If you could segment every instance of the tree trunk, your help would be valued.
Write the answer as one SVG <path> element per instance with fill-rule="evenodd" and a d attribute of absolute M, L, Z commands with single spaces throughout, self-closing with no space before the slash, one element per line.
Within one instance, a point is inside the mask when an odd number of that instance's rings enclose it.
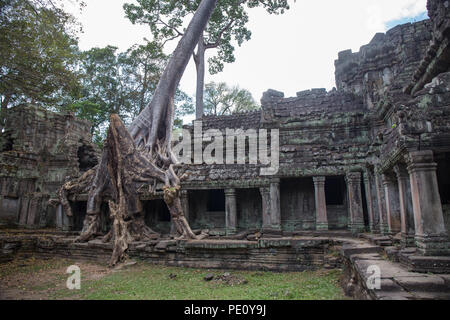
<path fill-rule="evenodd" d="M 0 133 L 3 132 L 4 127 L 5 123 L 4 124 L 5 120 L 6 112 L 11 96 L 7 94 L 7 96 L 6 94 L 1 102 L 0 117 Z"/>
<path fill-rule="evenodd" d="M 204 113 L 204 89 L 205 67 L 205 56 L 206 46 L 204 42 L 203 32 L 199 39 L 197 53 L 195 56 L 195 63 L 197 72 L 196 95 L 196 119 L 198 120 L 202 118 Z"/>
<path fill-rule="evenodd" d="M 110 217 L 113 221 L 112 229 L 102 240 L 114 242 L 110 266 L 125 259 L 128 245 L 131 241 L 144 240 L 157 236 L 152 230 L 145 226 L 138 190 L 143 185 L 148 185 L 150 189 L 158 183 L 163 184 L 164 200 L 170 212 L 176 230 L 181 238 L 197 238 L 189 226 L 182 209 L 180 197 L 180 181 L 175 170 L 181 168 L 171 149 L 171 138 L 174 116 L 174 98 L 179 82 L 202 33 L 218 0 L 202 0 L 184 35 L 173 53 L 156 89 L 151 102 L 132 123 L 128 130 L 117 115 L 112 114 L 108 134 L 100 162 L 89 175 L 89 190 L 86 216 L 83 229 L 77 241 L 87 241 L 100 234 L 100 208 L 103 201 L 108 200 L 110 211 Z M 65 183 L 60 192 L 60 203 L 67 202 L 67 193 L 76 190 L 82 190 L 88 179 L 84 180 Z"/>

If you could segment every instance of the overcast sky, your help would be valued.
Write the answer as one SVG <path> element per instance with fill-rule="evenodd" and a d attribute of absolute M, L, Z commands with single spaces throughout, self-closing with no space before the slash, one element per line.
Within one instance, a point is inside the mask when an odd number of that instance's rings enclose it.
<path fill-rule="evenodd" d="M 426 0 L 299 0 L 295 2 L 291 0 L 291 8 L 283 15 L 270 15 L 262 9 L 249 9 L 249 28 L 252 32 L 252 39 L 235 50 L 236 61 L 232 64 L 226 64 L 223 72 L 212 76 L 207 74 L 206 81 L 223 81 L 250 90 L 256 100 L 259 101 L 263 92 L 270 88 L 285 92 L 285 96 L 295 96 L 296 92 L 312 88 L 326 88 L 330 90 L 335 86 L 334 75 L 334 62 L 339 51 L 351 49 L 355 52 L 363 45 L 367 44 L 377 32 L 386 32 L 388 27 L 401 23 L 426 18 Z M 131 3 L 135 0 L 85 0 L 87 6 L 81 15 L 76 14 L 84 29 L 84 33 L 80 37 L 80 48 L 85 50 L 95 47 L 103 47 L 107 45 L 113 45 L 124 51 L 136 43 L 142 43 L 144 37 L 152 39 L 148 27 L 141 25 L 132 25 L 126 17 L 122 7 L 124 3 Z M 194 97 L 195 91 L 195 68 L 191 60 L 181 81 L 181 89 Z M 175 44 L 167 50 L 174 48 Z"/>

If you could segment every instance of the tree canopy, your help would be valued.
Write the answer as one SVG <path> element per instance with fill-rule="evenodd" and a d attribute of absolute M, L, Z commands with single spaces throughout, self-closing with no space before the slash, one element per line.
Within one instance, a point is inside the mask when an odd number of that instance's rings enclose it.
<path fill-rule="evenodd" d="M 210 115 L 228 115 L 234 113 L 256 110 L 261 107 L 256 103 L 251 94 L 248 90 L 242 89 L 237 86 L 230 87 L 225 82 L 218 83 L 212 82 L 205 85 L 205 99 L 204 103 L 205 107 L 205 114 Z"/>
<path fill-rule="evenodd" d="M 197 119 L 203 115 L 203 99 L 205 68 L 205 51 L 209 49 L 216 49 L 215 54 L 208 59 L 209 73 L 214 74 L 222 71 L 225 63 L 231 63 L 235 61 L 234 51 L 236 42 L 239 46 L 245 41 L 251 40 L 251 32 L 247 27 L 249 17 L 246 8 L 264 7 L 269 14 L 279 14 L 290 8 L 287 0 L 220 0 L 199 40 L 197 50 L 193 55 L 197 69 L 197 88 L 196 99 Z M 200 0 L 183 0 L 179 1 L 167 0 L 158 1 L 154 0 L 137 0 L 137 4 L 125 4 L 124 8 L 127 16 L 132 23 L 148 24 L 155 40 L 163 44 L 169 41 L 180 37 L 184 34 L 185 18 L 193 14 L 197 10 Z"/>
<path fill-rule="evenodd" d="M 72 111 L 79 117 L 90 120 L 93 125 L 94 140 L 100 145 L 106 137 L 110 114 L 117 114 L 128 124 L 137 117 L 150 102 L 157 84 L 168 58 L 157 44 L 153 42 L 148 42 L 144 45 L 135 45 L 124 52 L 118 52 L 118 48 L 111 46 L 107 46 L 103 48 L 95 48 L 79 53 L 78 73 L 80 81 L 80 85 L 77 92 L 73 95 L 63 104 L 62 109 Z M 179 89 L 175 97 L 176 115 L 176 124 L 182 125 L 181 117 L 194 111 L 191 98 Z"/>
<path fill-rule="evenodd" d="M 72 16 L 56 5 L 58 1 L 54 2 L 47 0 L 5 0 L 0 3 L 0 89 L 2 110 L 14 105 L 26 102 L 31 102 L 35 104 L 45 104 L 54 103 L 63 92 L 67 93 L 72 91 L 77 86 L 77 78 L 73 68 L 76 57 L 77 41 L 76 37 L 79 27 Z"/>

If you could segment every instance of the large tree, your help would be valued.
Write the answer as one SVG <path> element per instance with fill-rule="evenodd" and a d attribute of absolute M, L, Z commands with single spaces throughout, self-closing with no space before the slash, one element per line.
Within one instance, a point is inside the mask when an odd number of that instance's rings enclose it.
<path fill-rule="evenodd" d="M 60 1 L 40 0 L 5 0 L 0 2 L 0 76 L 1 116 L 5 109 L 21 103 L 30 102 L 37 104 L 47 104 L 54 103 L 62 92 L 70 92 L 77 84 L 77 78 L 72 67 L 76 59 L 77 42 L 76 37 L 78 26 L 72 16 L 64 12 L 59 5 Z M 0 118 L 0 127 L 2 122 Z"/>
<path fill-rule="evenodd" d="M 287 0 L 220 0 L 209 21 L 207 26 L 198 38 L 197 50 L 193 54 L 197 72 L 196 105 L 196 119 L 203 117 L 203 102 L 205 69 L 205 54 L 207 49 L 216 49 L 215 55 L 208 59 L 210 73 L 214 74 L 222 71 L 225 63 L 235 62 L 234 51 L 234 43 L 240 45 L 251 38 L 251 32 L 246 26 L 249 20 L 247 9 L 262 6 L 271 14 L 283 13 L 289 6 Z M 138 4 L 125 4 L 124 8 L 127 16 L 132 23 L 148 24 L 156 41 L 164 43 L 182 36 L 185 32 L 184 28 L 185 18 L 195 12 L 200 2 L 199 0 L 183 0 L 179 1 L 167 0 L 137 0 Z"/>
<path fill-rule="evenodd" d="M 111 46 L 107 46 L 103 48 L 93 48 L 79 54 L 78 71 L 80 82 L 79 90 L 61 101 L 61 109 L 73 111 L 76 116 L 91 121 L 94 139 L 97 144 L 102 145 L 109 123 L 110 114 L 118 114 L 127 125 L 136 118 L 150 102 L 164 68 L 167 63 L 168 58 L 157 44 L 153 42 L 148 42 L 144 45 L 135 45 L 126 51 L 121 53 L 117 52 L 118 48 Z M 178 123 L 183 121 L 179 118 L 193 110 L 192 99 L 183 92 L 178 90 L 175 96 L 175 106 Z"/>
<path fill-rule="evenodd" d="M 229 87 L 226 83 L 222 82 L 218 83 L 212 82 L 205 85 L 204 111 L 206 115 L 215 115 L 217 116 L 256 110 L 261 107 L 256 103 L 251 94 L 248 90 L 242 89 L 238 86 Z"/>
<path fill-rule="evenodd" d="M 134 240 L 142 240 L 153 236 L 153 232 L 145 225 L 138 190 L 143 186 L 152 186 L 158 182 L 163 184 L 164 200 L 170 212 L 175 229 L 181 238 L 196 238 L 184 216 L 180 198 L 180 179 L 176 173 L 179 163 L 171 149 L 171 139 L 174 116 L 174 99 L 179 82 L 202 33 L 216 5 L 217 0 L 203 0 L 171 57 L 159 81 L 151 101 L 127 129 L 118 116 L 114 113 L 110 119 L 110 124 L 104 150 L 99 164 L 78 179 L 66 183 L 60 190 L 60 200 L 67 214 L 72 214 L 66 195 L 71 192 L 88 192 L 87 212 L 83 229 L 77 241 L 88 241 L 100 232 L 100 206 L 104 199 L 109 199 L 110 215 L 113 221 L 111 231 L 104 237 L 104 241 L 113 241 L 113 253 L 109 265 L 114 265 L 125 258 L 129 243 Z"/>

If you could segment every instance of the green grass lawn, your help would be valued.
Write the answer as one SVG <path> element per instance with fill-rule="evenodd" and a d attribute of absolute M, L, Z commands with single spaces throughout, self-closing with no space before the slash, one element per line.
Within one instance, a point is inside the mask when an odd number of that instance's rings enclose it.
<path fill-rule="evenodd" d="M 327 270 L 283 273 L 244 271 L 211 270 L 157 266 L 142 262 L 119 270 L 111 270 L 99 265 L 83 263 L 79 264 L 81 271 L 81 290 L 70 290 L 65 287 L 65 282 L 69 274 L 65 274 L 65 268 L 75 262 L 62 260 L 40 261 L 35 260 L 33 265 L 27 265 L 19 269 L 12 267 L 6 272 L 0 268 L 0 281 L 12 276 L 22 280 L 18 281 L 8 281 L 13 286 L 20 282 L 20 289 L 31 294 L 30 298 L 55 299 L 109 299 L 113 300 L 128 299 L 174 300 L 179 299 L 193 300 L 202 299 L 220 300 L 224 299 L 231 300 L 316 300 L 347 299 L 339 285 L 340 270 Z M 208 274 L 212 274 L 216 277 L 210 281 L 205 281 L 204 277 Z M 25 281 L 28 275 L 33 279 L 32 283 Z M 224 277 L 225 272 L 230 274 Z"/>
<path fill-rule="evenodd" d="M 54 294 L 54 298 L 65 298 L 75 295 L 82 299 L 149 299 L 154 300 L 177 299 L 210 299 L 214 300 L 229 299 L 249 299 L 264 300 L 281 299 L 285 300 L 324 299 L 344 299 L 345 297 L 338 283 L 340 271 L 324 271 L 293 273 L 254 272 L 236 271 L 229 271 L 232 277 L 241 281 L 231 284 L 221 280 L 213 280 L 208 282 L 204 280 L 206 274 L 222 275 L 227 271 L 212 271 L 182 268 L 156 266 L 140 264 L 134 267 L 108 275 L 101 279 L 82 284 L 82 288 L 77 292 L 66 290 L 60 290 Z M 171 274 L 177 276 L 173 279 L 169 278 Z"/>

